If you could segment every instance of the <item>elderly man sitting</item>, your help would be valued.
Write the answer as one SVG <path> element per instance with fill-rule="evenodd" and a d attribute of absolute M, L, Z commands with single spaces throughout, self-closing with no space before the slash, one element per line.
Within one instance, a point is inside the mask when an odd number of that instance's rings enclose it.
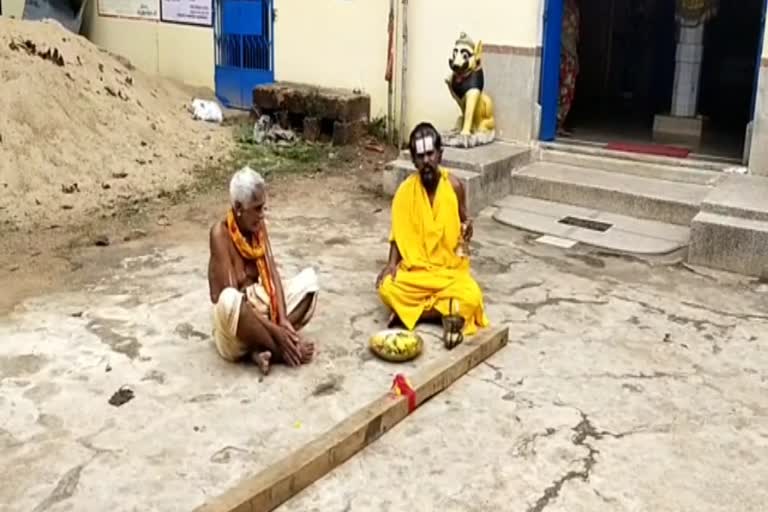
<path fill-rule="evenodd" d="M 209 287 L 213 310 L 213 335 L 218 352 L 224 359 L 235 362 L 249 356 L 266 375 L 272 362 L 283 362 L 293 367 L 308 363 L 314 354 L 314 345 L 299 336 L 299 330 L 307 324 L 313 315 L 319 290 L 315 271 L 306 269 L 293 279 L 283 283 L 279 275 L 270 244 L 265 221 L 266 191 L 264 179 L 256 172 L 247 167 L 235 173 L 230 182 L 230 207 L 225 218 L 213 225 L 210 231 Z"/>
<path fill-rule="evenodd" d="M 478 328 L 488 326 L 489 322 L 485 313 L 481 289 L 471 275 L 468 256 L 458 251 L 463 242 L 468 243 L 472 235 L 472 224 L 467 214 L 465 191 L 461 182 L 440 166 L 442 158 L 442 144 L 440 135 L 430 123 L 422 123 L 413 130 L 410 139 L 410 150 L 413 162 L 417 170 L 399 186 L 392 203 L 389 261 L 378 277 L 377 286 L 381 301 L 393 311 L 392 322 L 398 318 L 409 330 L 414 328 L 419 320 L 437 320 L 448 314 L 460 314 L 465 320 L 465 335 L 474 334 Z"/>

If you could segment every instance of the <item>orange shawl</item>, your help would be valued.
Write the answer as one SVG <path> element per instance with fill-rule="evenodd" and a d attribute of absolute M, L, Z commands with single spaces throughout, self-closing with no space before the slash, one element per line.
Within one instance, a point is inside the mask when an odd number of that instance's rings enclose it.
<path fill-rule="evenodd" d="M 235 219 L 235 214 L 231 208 L 227 214 L 227 225 L 230 236 L 235 246 L 239 253 L 244 259 L 256 262 L 261 284 L 265 289 L 270 299 L 271 310 L 270 315 L 273 321 L 279 321 L 278 315 L 277 298 L 276 292 L 269 268 L 269 263 L 267 255 L 268 235 L 267 237 L 266 227 L 262 224 L 260 232 L 254 234 L 252 243 L 249 243 L 240 231 Z"/>

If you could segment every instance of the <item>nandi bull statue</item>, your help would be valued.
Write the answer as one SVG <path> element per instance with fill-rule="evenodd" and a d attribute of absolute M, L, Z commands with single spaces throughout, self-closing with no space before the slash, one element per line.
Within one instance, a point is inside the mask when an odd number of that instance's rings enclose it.
<path fill-rule="evenodd" d="M 491 143 L 495 138 L 495 123 L 493 102 L 489 95 L 484 92 L 484 72 L 482 66 L 482 40 L 475 44 L 465 33 L 461 33 L 454 46 L 449 62 L 452 73 L 446 80 L 450 92 L 457 103 L 461 111 L 455 131 L 443 135 L 445 146 L 461 147 L 468 148 Z"/>

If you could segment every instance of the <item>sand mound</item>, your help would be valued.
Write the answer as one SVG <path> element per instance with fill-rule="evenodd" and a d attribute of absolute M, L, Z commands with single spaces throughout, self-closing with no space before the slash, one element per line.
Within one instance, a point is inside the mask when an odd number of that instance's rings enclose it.
<path fill-rule="evenodd" d="M 169 191 L 190 180 L 191 168 L 225 152 L 230 143 L 229 131 L 216 125 L 193 120 L 187 109 L 194 91 L 172 81 L 146 75 L 133 68 L 129 63 L 100 49 L 85 39 L 68 32 L 56 23 L 20 21 L 0 18 L 0 227 L 63 224 L 114 205 L 116 201 L 135 199 L 164 190 Z"/>

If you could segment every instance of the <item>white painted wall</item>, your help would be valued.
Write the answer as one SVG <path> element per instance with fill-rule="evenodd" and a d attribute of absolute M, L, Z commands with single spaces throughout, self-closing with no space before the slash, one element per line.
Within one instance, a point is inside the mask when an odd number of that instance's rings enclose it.
<path fill-rule="evenodd" d="M 25 0 L 2 0 L 3 16 L 13 17 L 18 19 L 22 18 Z"/>
<path fill-rule="evenodd" d="M 410 38 L 408 56 L 406 132 L 420 120 L 429 120 L 442 129 L 448 129 L 454 126 L 459 111 L 444 82 L 449 73 L 448 60 L 455 41 L 461 32 L 465 32 L 476 41 L 481 40 L 486 44 L 504 45 L 529 48 L 540 46 L 541 36 L 540 16 L 542 0 L 418 0 L 409 2 L 408 21 Z"/>
<path fill-rule="evenodd" d="M 387 84 L 384 78 L 386 62 L 389 1 L 385 0 L 274 0 L 278 16 L 275 31 L 276 78 L 280 80 L 312 83 L 323 86 L 361 89 L 372 96 L 372 117 L 384 116 L 387 110 Z M 462 31 L 489 44 L 532 48 L 540 45 L 542 0 L 408 0 L 409 28 L 406 131 L 419 120 L 428 119 L 445 128 L 451 126 L 459 112 L 443 82 L 449 72 L 447 60 L 455 40 Z M 96 44 L 126 57 L 142 70 L 171 77 L 196 86 L 214 88 L 214 55 L 212 29 L 98 16 L 97 0 L 90 0 L 84 23 L 84 34 Z M 6 11 L 21 16 L 24 0 L 3 0 Z M 396 93 L 400 92 L 400 51 L 396 65 Z M 402 0 L 397 0 L 398 22 L 402 20 Z"/>

